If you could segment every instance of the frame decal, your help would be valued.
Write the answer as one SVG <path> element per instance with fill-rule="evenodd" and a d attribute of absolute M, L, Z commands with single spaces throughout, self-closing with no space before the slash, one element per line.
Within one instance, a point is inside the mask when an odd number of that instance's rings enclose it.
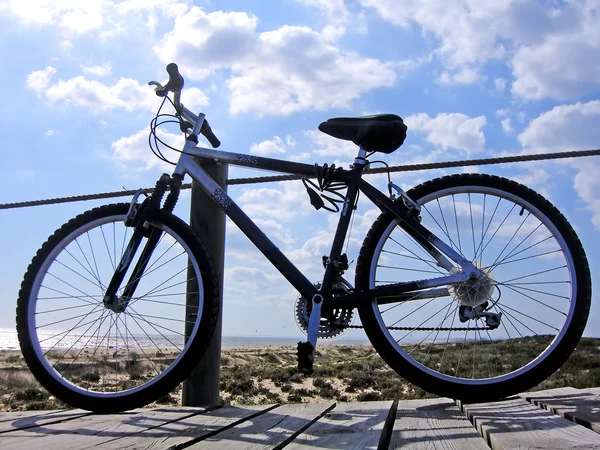
<path fill-rule="evenodd" d="M 240 153 L 236 154 L 236 159 L 241 165 L 254 166 L 254 167 L 258 166 L 259 162 L 259 161 L 258 157 L 245 154 L 238 154 Z"/>
<path fill-rule="evenodd" d="M 216 203 L 226 212 L 233 203 L 233 202 L 229 196 L 220 188 L 216 188 L 211 194 L 211 196 Z"/>

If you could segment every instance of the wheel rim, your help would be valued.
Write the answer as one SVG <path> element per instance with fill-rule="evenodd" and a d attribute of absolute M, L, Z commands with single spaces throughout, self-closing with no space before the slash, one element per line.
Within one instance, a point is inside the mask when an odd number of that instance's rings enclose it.
<path fill-rule="evenodd" d="M 174 369 L 186 353 L 198 332 L 204 304 L 202 279 L 197 261 L 192 256 L 192 251 L 180 235 L 164 224 L 153 224 L 152 231 L 161 230 L 162 236 L 147 265 L 134 295 L 125 311 L 117 313 L 105 307 L 102 301 L 104 291 L 133 231 L 122 225 L 126 214 L 115 214 L 96 219 L 73 231 L 55 247 L 40 267 L 31 289 L 27 318 L 29 338 L 37 358 L 51 377 L 65 388 L 85 395 L 101 398 L 115 398 L 133 394 L 159 382 Z M 186 307 L 186 287 L 189 281 L 192 294 L 197 294 L 198 308 Z M 146 241 L 143 240 L 119 291 L 121 293 Z"/>
<path fill-rule="evenodd" d="M 380 306 L 374 298 L 372 306 L 379 327 L 396 352 L 418 369 L 442 380 L 467 384 L 490 384 L 512 379 L 527 372 L 547 358 L 561 341 L 573 318 L 577 289 L 573 259 L 564 239 L 548 217 L 530 203 L 509 192 L 484 186 L 457 186 L 430 193 L 419 200 L 423 225 L 470 260 L 492 272 L 496 291 L 500 292 L 499 297 L 488 300 L 489 312 L 502 312 L 501 324 L 496 330 L 479 330 L 475 328 L 488 328 L 484 317 L 460 323 L 460 306 L 469 303 L 456 294 L 456 285 L 444 295 L 435 296 L 440 291 L 426 290 L 428 298 Z M 446 271 L 436 266 L 432 257 L 426 258 L 423 249 L 418 253 L 416 244 L 398 227 L 396 219 L 387 227 L 376 246 L 369 276 L 370 286 L 447 275 Z M 403 260 L 401 268 L 393 264 L 391 260 Z M 390 330 L 389 327 L 406 327 L 408 330 Z M 465 328 L 459 331 L 446 331 L 446 329 Z M 471 305 L 481 303 L 477 298 Z"/>

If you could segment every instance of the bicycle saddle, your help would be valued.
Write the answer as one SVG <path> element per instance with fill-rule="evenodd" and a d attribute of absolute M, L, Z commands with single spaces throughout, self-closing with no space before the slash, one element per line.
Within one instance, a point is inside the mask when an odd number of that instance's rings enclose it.
<path fill-rule="evenodd" d="M 407 135 L 407 128 L 403 121 L 399 116 L 392 114 L 381 114 L 368 116 L 351 118 L 333 118 L 321 123 L 317 129 L 333 137 L 354 142 L 356 145 L 369 152 L 377 151 L 388 154 L 393 152 L 402 145 Z"/>

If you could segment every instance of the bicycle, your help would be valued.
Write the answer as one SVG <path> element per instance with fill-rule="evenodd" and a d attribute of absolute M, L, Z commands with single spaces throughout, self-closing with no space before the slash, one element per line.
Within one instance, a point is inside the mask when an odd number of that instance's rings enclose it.
<path fill-rule="evenodd" d="M 334 137 L 355 142 L 359 151 L 349 169 L 300 163 L 198 147 L 198 135 L 203 134 L 215 149 L 220 143 L 202 113 L 195 115 L 180 102 L 184 82 L 176 65 L 170 63 L 168 83 L 149 82 L 164 100 L 151 126 L 150 147 L 161 158 L 156 129 L 164 117 L 177 122 L 187 138 L 172 175 L 162 174 L 152 194 L 139 204 L 139 191 L 129 203 L 106 205 L 84 212 L 58 229 L 37 252 L 24 277 L 17 305 L 17 329 L 23 355 L 32 373 L 54 396 L 73 406 L 99 412 L 115 412 L 142 406 L 170 392 L 183 380 L 203 354 L 213 334 L 219 311 L 219 288 L 211 256 L 187 224 L 172 214 L 185 175 L 190 175 L 301 295 L 296 302 L 297 321 L 308 337 L 298 345 L 298 368 L 307 371 L 312 370 L 318 338 L 334 337 L 351 327 L 355 308 L 371 344 L 387 364 L 401 376 L 431 393 L 466 401 L 492 401 L 529 389 L 556 371 L 573 351 L 583 332 L 590 307 L 591 283 L 586 255 L 575 232 L 563 215 L 538 193 L 511 180 L 490 175 L 462 174 L 433 179 L 405 192 L 389 179 L 387 196 L 361 177 L 376 152 L 388 154 L 401 147 L 408 131 L 401 118 L 391 114 L 354 118 L 334 118 L 320 124 L 318 129 Z M 318 284 L 308 280 L 194 159 L 205 158 L 241 166 L 301 175 L 314 208 L 341 212 L 329 254 L 323 257 L 324 275 Z M 341 251 L 361 193 L 379 208 L 380 214 L 365 237 L 357 259 L 354 286 L 342 276 L 349 269 L 348 256 Z M 175 115 L 159 113 L 167 100 L 175 109 Z"/>

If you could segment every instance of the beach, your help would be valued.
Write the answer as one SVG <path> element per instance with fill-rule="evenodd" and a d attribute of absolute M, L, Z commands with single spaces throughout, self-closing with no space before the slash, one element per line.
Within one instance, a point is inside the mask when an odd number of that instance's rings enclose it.
<path fill-rule="evenodd" d="M 317 402 L 328 400 L 343 402 L 425 398 L 434 396 L 409 383 L 389 368 L 370 345 L 323 345 L 318 348 L 314 373 L 308 375 L 298 372 L 296 365 L 296 346 L 275 346 L 223 348 L 221 359 L 220 396 L 222 404 L 242 405 L 255 404 Z M 0 350 L 0 411 L 55 409 L 68 407 L 49 394 L 34 378 L 25 364 L 19 350 Z M 578 347 L 561 369 L 537 386 L 535 390 L 568 386 L 583 388 L 600 386 L 600 339 L 583 338 Z M 176 406 L 181 404 L 181 385 L 172 392 L 147 406 Z M 89 367 L 81 367 L 80 381 L 84 380 L 92 387 L 99 379 Z M 142 380 L 147 367 L 131 365 L 125 368 L 131 379 Z M 154 360 L 169 359 L 168 348 L 163 352 L 156 352 L 153 356 Z M 115 355 L 96 355 L 101 361 Z M 125 382 L 116 376 L 114 383 Z"/>

